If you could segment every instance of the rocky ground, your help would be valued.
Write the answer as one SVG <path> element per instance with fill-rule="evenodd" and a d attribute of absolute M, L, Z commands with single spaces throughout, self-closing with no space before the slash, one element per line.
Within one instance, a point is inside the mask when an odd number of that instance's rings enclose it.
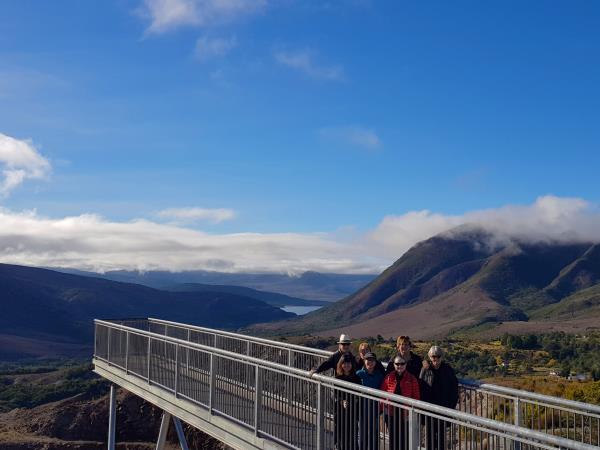
<path fill-rule="evenodd" d="M 98 450 L 106 448 L 108 420 L 108 396 L 94 399 L 84 393 L 76 396 L 55 402 L 45 404 L 31 409 L 19 408 L 0 414 L 0 450 Z M 117 397 L 117 421 L 116 436 L 117 448 L 123 450 L 149 450 L 155 448 L 162 411 L 139 398 L 124 391 L 119 391 Z M 186 435 L 190 449 L 228 449 L 225 445 L 203 433 L 184 425 Z M 169 443 L 168 448 L 174 450 L 179 448 L 174 427 L 171 426 L 168 439 Z"/>

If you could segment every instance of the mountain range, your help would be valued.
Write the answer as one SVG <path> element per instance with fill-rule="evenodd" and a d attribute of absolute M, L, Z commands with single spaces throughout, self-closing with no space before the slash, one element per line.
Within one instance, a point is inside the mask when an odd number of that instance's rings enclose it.
<path fill-rule="evenodd" d="M 281 320 L 294 315 L 255 298 L 227 292 L 209 291 L 175 292 L 160 290 L 144 286 L 70 274 L 44 269 L 4 264 L 0 264 L 0 359 L 8 359 L 26 355 L 33 356 L 52 356 L 88 353 L 92 342 L 93 318 L 154 317 L 217 328 L 234 329 L 259 321 Z"/>
<path fill-rule="evenodd" d="M 72 269 L 54 268 L 52 269 L 74 274 L 98 277 L 116 281 L 139 284 L 159 289 L 173 289 L 176 285 L 187 284 L 222 285 L 244 287 L 281 294 L 300 299 L 324 301 L 336 301 L 353 293 L 375 278 L 377 274 L 346 274 L 324 273 L 309 271 L 296 275 L 269 273 L 229 273 L 197 270 L 176 272 L 162 271 L 148 271 L 144 272 L 120 270 L 108 271 L 104 273 L 85 272 Z"/>
<path fill-rule="evenodd" d="M 490 232 L 473 226 L 464 226 L 433 237 L 415 245 L 368 285 L 340 301 L 299 318 L 257 326 L 254 330 L 270 333 L 303 333 L 310 332 L 328 336 L 346 332 L 354 336 L 395 336 L 406 333 L 417 338 L 431 338 L 463 334 L 496 335 L 505 332 L 517 333 L 560 330 L 578 332 L 600 327 L 600 244 L 591 242 L 566 242 L 546 241 L 530 242 L 516 238 L 500 237 Z"/>

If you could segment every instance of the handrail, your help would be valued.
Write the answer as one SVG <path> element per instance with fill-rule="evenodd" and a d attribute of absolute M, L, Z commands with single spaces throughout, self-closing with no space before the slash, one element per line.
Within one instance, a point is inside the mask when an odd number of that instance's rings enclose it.
<path fill-rule="evenodd" d="M 508 433 L 511 439 L 520 440 L 533 439 L 543 444 L 550 444 L 571 450 L 588 450 L 597 449 L 597 447 L 510 424 L 508 424 L 420 401 L 370 388 L 329 377 L 320 375 L 309 377 L 307 372 L 303 370 L 254 357 L 225 350 L 160 334 L 107 321 L 95 319 L 95 324 L 137 335 L 147 336 L 148 338 L 171 343 L 181 347 L 199 350 L 211 354 L 215 354 L 230 359 L 244 361 L 258 368 L 270 368 L 278 372 L 292 374 L 309 382 L 338 387 L 345 391 L 356 392 L 381 401 L 386 404 L 394 403 L 405 408 L 432 413 L 436 416 L 446 419 L 462 420 L 468 424 L 484 427 L 486 432 L 497 433 Z M 110 360 L 94 355 L 97 359 L 105 360 L 110 364 Z"/>
<path fill-rule="evenodd" d="M 600 418 L 600 406 L 572 400 L 565 399 L 561 398 L 518 389 L 480 382 L 475 380 L 461 379 L 460 381 L 463 385 L 494 393 L 502 394 L 516 398 L 533 400 L 545 403 L 552 406 L 562 406 L 569 407 L 575 410 L 582 410 L 594 414 L 598 414 Z"/>
<path fill-rule="evenodd" d="M 270 345 L 276 345 L 287 349 L 291 349 L 307 353 L 325 357 L 328 357 L 332 354 L 329 351 L 311 348 L 279 341 L 275 341 L 257 337 L 230 332 L 191 325 L 184 325 L 180 323 L 154 318 L 148 318 L 148 322 L 169 325 L 175 327 L 188 329 L 213 334 L 242 339 L 248 341 Z"/>
<path fill-rule="evenodd" d="M 460 384 L 469 387 L 485 390 L 485 391 L 510 396 L 514 398 L 532 400 L 546 403 L 547 405 L 558 406 L 564 406 L 578 410 L 600 415 L 600 406 L 585 403 L 561 398 L 503 386 L 480 382 L 475 380 L 465 379 L 459 379 Z M 231 332 L 190 325 L 154 318 L 147 318 L 148 321 L 172 326 L 226 336 L 248 341 L 300 351 L 322 357 L 329 357 L 334 352 L 277 341 Z"/>

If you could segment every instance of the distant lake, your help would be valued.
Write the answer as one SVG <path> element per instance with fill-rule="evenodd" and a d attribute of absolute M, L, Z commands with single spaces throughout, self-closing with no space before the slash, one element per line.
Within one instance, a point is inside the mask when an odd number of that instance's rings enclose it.
<path fill-rule="evenodd" d="M 281 309 L 287 312 L 295 313 L 295 314 L 299 315 L 303 315 L 321 308 L 320 306 L 283 306 L 285 307 L 281 307 Z"/>

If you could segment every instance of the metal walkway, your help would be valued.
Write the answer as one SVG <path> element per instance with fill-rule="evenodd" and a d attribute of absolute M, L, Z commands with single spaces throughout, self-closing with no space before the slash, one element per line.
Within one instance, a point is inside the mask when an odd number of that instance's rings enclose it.
<path fill-rule="evenodd" d="M 440 450 L 445 449 L 561 449 L 588 450 L 600 448 L 600 407 L 491 385 L 463 382 L 458 408 L 453 410 L 345 382 L 323 375 L 307 376 L 307 370 L 329 356 L 329 352 L 227 332 L 152 319 L 137 320 L 95 321 L 95 371 L 103 377 L 154 404 L 173 416 L 180 437 L 180 419 L 231 446 L 240 449 L 385 449 L 391 448 Z M 161 429 L 161 436 L 165 435 L 170 416 L 166 414 Z M 114 416 L 110 426 L 109 447 L 114 440 Z"/>

